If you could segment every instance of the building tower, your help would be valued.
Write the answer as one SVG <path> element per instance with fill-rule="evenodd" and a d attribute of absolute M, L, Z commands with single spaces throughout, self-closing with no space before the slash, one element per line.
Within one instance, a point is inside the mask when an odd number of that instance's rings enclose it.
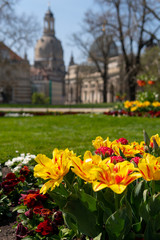
<path fill-rule="evenodd" d="M 34 88 L 37 92 L 41 92 L 45 93 L 45 95 L 50 97 L 50 103 L 55 104 L 59 104 L 64 102 L 64 85 L 65 69 L 63 57 L 63 51 L 62 46 L 60 40 L 57 39 L 55 35 L 55 20 L 52 12 L 51 11 L 50 6 L 44 16 L 44 22 L 43 33 L 42 37 L 38 40 L 35 47 L 34 68 L 34 74 L 32 74 L 32 78 L 34 82 Z"/>

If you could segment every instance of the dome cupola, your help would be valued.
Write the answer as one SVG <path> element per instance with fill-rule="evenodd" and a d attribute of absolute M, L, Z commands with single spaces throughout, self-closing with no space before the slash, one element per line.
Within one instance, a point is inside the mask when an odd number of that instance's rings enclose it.
<path fill-rule="evenodd" d="M 48 7 L 48 9 L 45 15 L 44 20 L 44 35 L 55 35 L 54 23 L 55 21 L 53 14 L 50 9 L 50 7 Z"/>

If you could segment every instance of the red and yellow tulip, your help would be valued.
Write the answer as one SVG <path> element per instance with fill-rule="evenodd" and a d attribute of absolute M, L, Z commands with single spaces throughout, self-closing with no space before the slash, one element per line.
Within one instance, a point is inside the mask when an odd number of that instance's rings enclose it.
<path fill-rule="evenodd" d="M 101 165 L 102 164 L 102 160 L 100 156 L 98 155 L 91 155 L 93 154 L 89 151 L 86 151 L 84 155 L 84 159 L 83 161 L 78 157 L 74 157 L 72 160 L 72 164 L 73 166 L 72 171 L 78 176 L 87 182 L 89 182 L 91 183 L 96 180 L 96 176 L 91 170 L 97 166 Z"/>
<path fill-rule="evenodd" d="M 66 150 L 62 150 L 54 149 L 53 154 L 53 159 L 50 159 L 44 155 L 40 154 L 37 155 L 36 159 L 35 159 L 38 164 L 35 166 L 34 171 L 34 176 L 36 177 L 40 177 L 46 180 L 50 179 L 42 186 L 40 192 L 41 193 L 45 194 L 50 187 L 52 190 L 62 182 L 63 178 L 68 172 L 70 168 L 71 164 L 71 160 L 74 155 L 75 157 L 75 154 L 67 149 Z"/>
<path fill-rule="evenodd" d="M 115 166 L 113 163 L 103 164 L 103 166 L 99 168 L 93 169 L 93 170 L 97 176 L 97 181 L 94 181 L 92 185 L 94 191 L 98 191 L 102 189 L 107 187 L 113 190 L 115 193 L 120 194 L 123 192 L 130 183 L 139 178 L 142 176 L 140 172 L 139 172 L 137 168 L 135 168 L 133 164 L 127 161 L 122 162 L 118 163 Z"/>
<path fill-rule="evenodd" d="M 157 157 L 157 158 L 150 154 L 144 154 L 142 160 L 141 158 L 138 164 L 139 171 L 141 172 L 143 178 L 147 181 L 156 180 L 160 180 L 160 157 Z"/>

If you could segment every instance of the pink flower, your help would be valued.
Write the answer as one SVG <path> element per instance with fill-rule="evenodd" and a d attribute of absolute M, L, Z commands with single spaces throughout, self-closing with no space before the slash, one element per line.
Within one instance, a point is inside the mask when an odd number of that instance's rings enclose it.
<path fill-rule="evenodd" d="M 97 154 L 101 155 L 102 153 L 103 157 L 107 157 L 111 156 L 114 152 L 111 148 L 107 147 L 102 147 L 98 148 L 95 152 Z"/>
<path fill-rule="evenodd" d="M 128 140 L 124 138 L 120 138 L 116 141 L 119 142 L 123 145 L 127 145 L 128 144 Z"/>
<path fill-rule="evenodd" d="M 142 158 L 139 157 L 135 157 L 131 159 L 130 162 L 134 162 L 137 166 L 139 162 L 139 160 Z"/>
<path fill-rule="evenodd" d="M 120 156 L 111 156 L 111 163 L 117 164 L 116 163 L 125 161 L 125 159 L 124 159 Z"/>

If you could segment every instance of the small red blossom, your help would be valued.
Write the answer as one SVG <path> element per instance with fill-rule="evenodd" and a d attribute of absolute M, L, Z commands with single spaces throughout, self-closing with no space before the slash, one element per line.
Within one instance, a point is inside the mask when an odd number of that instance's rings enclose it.
<path fill-rule="evenodd" d="M 35 214 L 39 214 L 40 216 L 42 208 L 43 207 L 35 207 L 33 210 L 33 211 Z"/>
<path fill-rule="evenodd" d="M 57 211 L 54 215 L 54 222 L 58 225 L 63 225 L 64 221 L 63 216 L 61 211 Z"/>
<path fill-rule="evenodd" d="M 27 166 L 23 166 L 25 167 L 21 168 L 20 173 L 22 175 L 27 176 L 28 175 L 30 171 L 28 167 Z"/>
<path fill-rule="evenodd" d="M 28 208 L 42 207 L 43 209 L 43 203 L 47 198 L 45 195 L 33 193 L 33 194 L 31 193 L 27 195 L 23 198 L 23 202 L 25 206 L 26 204 Z"/>
<path fill-rule="evenodd" d="M 42 209 L 41 210 L 41 215 L 47 217 L 45 216 L 49 216 L 52 215 L 52 211 L 48 209 L 44 208 Z"/>
<path fill-rule="evenodd" d="M 97 154 L 101 155 L 102 153 L 103 157 L 107 157 L 111 156 L 114 152 L 113 149 L 112 149 L 108 147 L 102 147 L 98 148 L 95 152 Z"/>
<path fill-rule="evenodd" d="M 48 219 L 45 220 L 38 225 L 36 231 L 36 232 L 40 232 L 43 236 L 45 236 L 51 233 L 53 233 L 53 231 L 52 222 Z"/>
<path fill-rule="evenodd" d="M 21 180 L 19 178 L 18 179 L 14 173 L 8 173 L 4 179 L 3 180 L 3 181 L 0 186 L 3 190 L 5 194 L 8 194 L 13 191 L 15 187 Z"/>
<path fill-rule="evenodd" d="M 17 179 L 23 183 L 25 181 L 25 177 L 21 175 L 21 176 Z"/>
<path fill-rule="evenodd" d="M 33 211 L 34 210 L 30 209 L 29 210 L 25 212 L 25 216 L 29 218 L 30 219 L 34 218 L 33 217 Z"/>
<path fill-rule="evenodd" d="M 120 138 L 116 141 L 119 143 L 119 142 L 123 145 L 127 145 L 128 144 L 128 140 L 124 138 Z"/>
<path fill-rule="evenodd" d="M 139 162 L 139 160 L 142 158 L 139 157 L 135 157 L 131 159 L 130 162 L 134 162 L 137 166 Z"/>
<path fill-rule="evenodd" d="M 137 80 L 137 82 L 138 86 L 142 87 L 146 85 L 146 82 L 143 80 Z"/>
<path fill-rule="evenodd" d="M 125 159 L 124 159 L 120 156 L 111 156 L 111 163 L 117 164 L 116 163 L 125 161 Z"/>

